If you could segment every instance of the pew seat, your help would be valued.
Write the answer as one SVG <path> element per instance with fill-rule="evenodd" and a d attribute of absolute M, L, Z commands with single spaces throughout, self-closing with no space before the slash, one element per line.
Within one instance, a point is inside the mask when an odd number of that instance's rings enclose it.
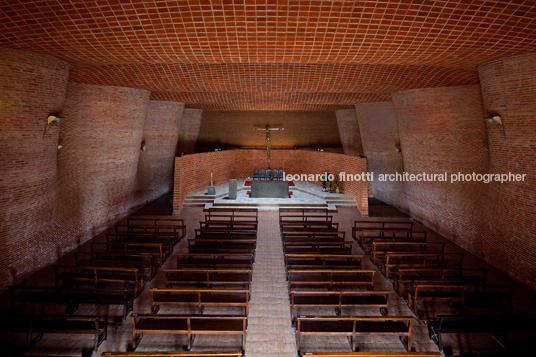
<path fill-rule="evenodd" d="M 167 287 L 216 287 L 239 288 L 249 289 L 251 282 L 251 269 L 228 269 L 224 268 L 216 269 L 199 269 L 188 268 L 184 269 L 170 269 L 164 270 L 167 281 Z"/>
<path fill-rule="evenodd" d="M 202 314 L 206 306 L 231 307 L 244 307 L 246 316 L 249 310 L 249 289 L 222 289 L 200 288 L 155 288 L 150 290 L 151 296 L 151 307 L 153 313 L 157 313 L 162 305 L 194 307 L 198 307 Z"/>
<path fill-rule="evenodd" d="M 317 289 L 322 288 L 332 290 L 341 289 L 345 290 L 362 288 L 373 289 L 376 270 L 350 269 L 338 270 L 328 269 L 288 269 L 288 284 L 290 289 Z"/>

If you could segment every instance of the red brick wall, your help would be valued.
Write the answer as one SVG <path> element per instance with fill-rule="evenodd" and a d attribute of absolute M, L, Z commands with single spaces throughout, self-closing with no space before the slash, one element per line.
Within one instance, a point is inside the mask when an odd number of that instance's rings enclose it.
<path fill-rule="evenodd" d="M 486 149 L 486 137 L 484 128 L 482 100 L 479 85 L 423 89 L 394 92 L 393 98 L 405 169 L 409 173 L 457 173 L 486 173 L 489 161 Z M 479 240 L 482 232 L 481 217 L 482 208 L 485 204 L 487 186 L 482 183 L 418 182 L 407 182 L 404 186 L 404 199 L 401 203 L 404 210 L 409 212 L 414 217 L 471 251 L 477 250 L 482 244 Z"/>
<path fill-rule="evenodd" d="M 253 131 L 254 128 L 262 128 L 268 125 L 272 127 L 282 127 L 286 130 L 272 132 L 271 141 L 273 148 L 330 148 L 341 149 L 341 144 L 335 112 L 329 111 L 204 111 L 195 152 L 210 151 L 220 147 L 231 148 L 266 148 L 266 137 L 263 131 Z"/>
<path fill-rule="evenodd" d="M 143 196 L 144 200 L 148 202 L 153 200 L 166 193 L 171 191 L 173 184 L 173 170 L 179 133 L 180 122 L 184 107 L 184 103 L 159 101 L 150 101 L 149 104 L 142 141 L 146 145 L 146 150 L 140 152 L 137 173 L 137 186 L 138 194 Z"/>
<path fill-rule="evenodd" d="M 178 144 L 177 153 L 189 154 L 195 152 L 195 147 L 199 133 L 201 124 L 201 120 L 203 113 L 203 111 L 199 109 L 184 109 L 181 120 L 180 125 Z"/>
<path fill-rule="evenodd" d="M 488 261 L 497 265 L 524 283 L 536 289 L 536 53 L 487 63 L 479 67 L 479 73 L 482 89 L 485 110 L 490 114 L 497 113 L 503 118 L 506 134 L 505 140 L 500 126 L 486 124 L 489 143 L 491 173 L 511 172 L 528 174 L 526 182 L 510 183 L 490 183 L 488 204 L 484 209 L 485 221 L 488 231 L 482 239 L 484 244 L 481 248 L 485 253 Z"/>
<path fill-rule="evenodd" d="M 68 63 L 51 57 L 23 51 L 0 48 L 0 164 L 2 175 L 0 182 L 0 207 L 2 223 L 0 227 L 0 254 L 2 263 L 0 267 L 0 286 L 10 283 L 34 270 L 52 262 L 57 250 L 61 249 L 62 241 L 57 241 L 53 238 L 56 228 L 53 223 L 58 211 L 56 203 L 58 193 L 56 156 L 60 127 L 54 127 L 42 138 L 44 125 L 50 112 L 61 111 L 66 92 L 69 69 Z"/>
<path fill-rule="evenodd" d="M 355 109 L 347 109 L 345 110 L 339 110 L 335 111 L 339 132 L 344 154 L 357 156 L 359 154 L 363 155 L 364 154 L 362 145 L 362 141 L 358 122 Z"/>
<path fill-rule="evenodd" d="M 101 86 L 77 83 L 69 83 L 64 110 L 67 119 L 63 124 L 60 136 L 60 143 L 63 147 L 58 154 L 58 165 L 60 184 L 61 203 L 65 210 L 65 218 L 61 225 L 63 230 L 71 233 L 62 245 L 64 249 L 69 249 L 78 240 L 82 242 L 92 237 L 128 214 L 145 201 L 141 195 L 136 195 L 136 176 L 143 132 L 149 101 L 150 92 L 131 88 Z"/>
<path fill-rule="evenodd" d="M 210 182 L 210 174 L 212 171 L 215 185 L 224 183 L 231 178 L 245 178 L 253 174 L 254 169 L 259 169 L 267 166 L 266 150 L 244 149 L 202 153 L 177 157 L 175 164 L 174 193 L 173 212 L 178 215 L 182 207 L 182 203 L 186 195 L 209 186 Z M 311 174 L 322 173 L 326 171 L 336 174 L 343 172 L 357 174 L 367 171 L 365 159 L 342 154 L 303 150 L 272 150 L 271 167 L 278 170 L 282 169 L 289 174 L 298 174 L 302 173 Z M 355 197 L 360 211 L 364 216 L 368 216 L 368 207 L 367 182 L 354 181 L 341 183 L 341 187 L 343 191 Z"/>
<path fill-rule="evenodd" d="M 400 145 L 394 107 L 392 102 L 378 102 L 376 103 L 370 103 L 356 104 L 355 109 L 358 121 L 365 155 L 366 155 L 369 170 L 377 176 L 380 174 L 391 174 L 397 172 L 403 172 L 404 168 L 403 159 L 403 155 L 396 152 L 396 147 Z M 373 194 L 377 199 L 396 207 L 400 207 L 404 188 L 402 183 L 395 183 L 381 182 L 377 180 L 371 183 Z"/>

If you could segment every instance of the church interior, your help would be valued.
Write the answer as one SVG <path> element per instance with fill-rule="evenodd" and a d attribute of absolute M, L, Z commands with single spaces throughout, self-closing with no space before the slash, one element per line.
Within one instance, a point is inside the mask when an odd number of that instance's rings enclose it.
<path fill-rule="evenodd" d="M 164 0 L 8 0 L 0 2 L 0 356 L 205 357 L 350 357 L 459 357 L 530 356 L 536 334 L 536 2 L 532 0 Z"/>

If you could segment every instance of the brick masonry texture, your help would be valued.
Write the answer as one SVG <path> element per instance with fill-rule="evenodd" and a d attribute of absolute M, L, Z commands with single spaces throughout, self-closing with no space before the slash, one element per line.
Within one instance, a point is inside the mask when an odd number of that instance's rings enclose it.
<path fill-rule="evenodd" d="M 395 118 L 394 107 L 392 102 L 379 102 L 375 103 L 370 103 L 356 104 L 355 108 L 362 140 L 362 143 L 367 160 L 369 170 L 377 176 L 380 174 L 391 174 L 397 172 L 402 172 L 404 167 L 402 154 L 396 152 L 396 147 L 400 145 L 397 124 Z M 400 207 L 401 194 L 403 191 L 403 184 L 383 182 L 376 180 L 371 183 L 372 190 L 375 197 L 394 206 Z"/>
<path fill-rule="evenodd" d="M 0 1 L 0 45 L 61 57 L 73 64 L 72 81 L 103 85 L 141 88 L 159 93 L 157 99 L 184 102 L 189 106 L 206 110 L 325 110 L 348 109 L 356 103 L 388 101 L 394 90 L 478 84 L 477 65 L 499 58 L 532 52 L 536 43 L 533 20 L 536 16 L 536 3 L 532 1 L 472 0 L 425 1 L 419 0 L 308 1 L 242 0 L 210 1 L 166 1 L 146 0 L 130 1 L 65 0 L 61 1 Z"/>
<path fill-rule="evenodd" d="M 202 153 L 177 157 L 175 163 L 173 213 L 179 215 L 185 195 L 210 186 L 210 174 L 213 173 L 215 185 L 222 184 L 233 178 L 241 178 L 252 177 L 254 169 L 261 169 L 267 167 L 267 161 L 266 150 L 244 149 Z M 341 172 L 360 174 L 367 171 L 366 160 L 358 157 L 343 154 L 303 150 L 272 150 L 271 161 L 271 167 L 278 170 L 282 169 L 289 174 L 320 174 L 326 171 L 337 175 Z M 342 191 L 355 197 L 360 214 L 368 217 L 368 182 L 354 181 L 352 182 L 341 182 Z"/>
<path fill-rule="evenodd" d="M 271 143 L 274 148 L 324 148 L 341 149 L 341 142 L 336 118 L 333 111 L 249 111 L 204 111 L 196 148 L 196 152 L 207 151 L 212 151 L 216 148 L 256 147 L 266 148 L 266 136 L 264 131 L 253 131 L 253 129 L 265 128 L 268 124 L 274 128 L 284 128 L 284 131 L 272 131 L 271 136 Z"/>
<path fill-rule="evenodd" d="M 178 132 L 183 103 L 149 102 L 149 91 L 138 89 L 100 86 L 68 82 L 69 65 L 63 61 L 50 57 L 20 50 L 0 49 L 0 103 L 2 127 L 0 134 L 2 177 L 0 181 L 1 237 L 0 252 L 2 259 L 0 270 L 0 286 L 17 282 L 98 234 L 145 203 L 170 190 Z M 51 127 L 43 139 L 43 130 L 47 116 L 54 111 L 67 119 L 58 127 Z M 147 145 L 147 152 L 139 150 L 143 139 Z"/>
<path fill-rule="evenodd" d="M 499 184 L 495 183 L 489 185 L 487 206 L 482 208 L 485 218 L 483 224 L 487 229 L 481 240 L 481 250 L 485 252 L 486 258 L 490 263 L 498 265 L 531 287 L 536 288 L 536 53 L 492 62 L 479 67 L 479 73 L 483 95 L 484 107 L 488 115 L 498 114 L 503 118 L 506 134 L 505 140 L 500 126 L 485 124 L 489 140 L 490 172 L 495 173 L 510 172 L 527 174 L 527 180 L 523 182 Z"/>
<path fill-rule="evenodd" d="M 337 110 L 335 113 L 337 118 L 337 122 L 340 136 L 343 148 L 345 154 L 350 155 L 354 155 L 363 154 L 362 142 L 359 129 L 359 125 L 357 119 L 356 112 L 354 108 L 346 110 Z"/>
<path fill-rule="evenodd" d="M 65 62 L 51 57 L 23 51 L 0 48 L 0 147 L 1 151 L 0 164 L 2 175 L 0 181 L 0 206 L 2 221 L 0 228 L 0 287 L 18 277 L 54 261 L 57 249 L 62 249 L 62 241 L 57 241 L 54 237 L 57 228 L 54 224 L 59 208 L 56 204 L 59 193 L 56 182 L 58 178 L 57 161 L 57 147 L 60 127 L 52 127 L 43 139 L 43 129 L 49 114 L 53 112 L 61 112 L 66 92 L 69 69 L 69 65 Z"/>
<path fill-rule="evenodd" d="M 187 154 L 194 152 L 196 143 L 200 130 L 203 111 L 199 109 L 184 109 L 180 125 L 177 153 L 180 154 L 182 153 Z"/>
<path fill-rule="evenodd" d="M 146 150 L 140 153 L 137 171 L 137 190 L 136 194 L 144 196 L 145 201 L 149 202 L 172 190 L 174 160 L 179 136 L 179 129 L 184 108 L 184 103 L 157 101 L 150 101 L 145 122 L 145 126 L 142 139 L 142 144 L 146 145 Z"/>

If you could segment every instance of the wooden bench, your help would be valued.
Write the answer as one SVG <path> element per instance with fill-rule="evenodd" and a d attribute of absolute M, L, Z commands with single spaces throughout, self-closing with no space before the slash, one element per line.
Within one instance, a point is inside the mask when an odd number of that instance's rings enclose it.
<path fill-rule="evenodd" d="M 321 288 L 332 290 L 339 288 L 345 289 L 356 288 L 360 288 L 364 287 L 368 289 L 372 289 L 374 285 L 374 278 L 377 270 L 348 269 L 344 270 L 320 269 L 288 269 L 288 281 L 289 289 L 300 288 L 312 288 L 316 289 Z"/>
<path fill-rule="evenodd" d="M 470 269 L 448 268 L 400 268 L 394 276 L 394 281 L 393 285 L 395 290 L 398 294 L 402 294 L 402 288 L 407 284 L 425 284 L 430 283 L 467 285 L 482 285 L 486 284 L 488 269 Z"/>
<path fill-rule="evenodd" d="M 329 210 L 325 209 L 297 208 L 279 208 L 279 220 L 280 224 L 283 223 L 307 222 L 316 221 L 327 221 L 332 222 L 333 216 L 329 214 Z"/>
<path fill-rule="evenodd" d="M 116 267 L 139 268 L 140 272 L 147 271 L 146 278 L 151 281 L 155 275 L 160 263 L 155 255 L 148 253 L 134 253 L 126 254 L 121 252 L 117 253 L 80 252 L 75 252 L 74 254 L 76 266 L 77 265 L 107 266 Z"/>
<path fill-rule="evenodd" d="M 375 351 L 373 352 L 307 352 L 302 354 L 301 357 L 315 356 L 330 357 L 351 357 L 355 356 L 360 357 L 440 357 L 443 355 L 439 352 L 379 352 Z"/>
<path fill-rule="evenodd" d="M 290 222 L 288 221 L 280 223 L 280 228 L 281 232 L 282 232 L 298 228 L 305 229 L 328 228 L 335 228 L 337 231 L 339 227 L 339 223 L 333 222 L 329 220 L 324 221 L 296 221 Z"/>
<path fill-rule="evenodd" d="M 413 292 L 408 293 L 408 305 L 414 312 L 418 316 L 420 316 L 417 309 L 418 302 L 436 301 L 450 302 L 448 303 L 458 302 L 463 305 L 467 288 L 467 286 L 460 285 L 440 284 L 415 284 Z"/>
<path fill-rule="evenodd" d="M 245 310 L 245 315 L 247 315 L 249 310 L 249 289 L 224 289 L 202 288 L 193 289 L 191 288 L 156 288 L 150 290 L 151 296 L 151 307 L 153 313 L 157 313 L 161 305 L 166 305 L 196 307 L 203 313 L 206 306 L 231 307 L 243 307 Z"/>
<path fill-rule="evenodd" d="M 242 357 L 243 353 L 240 351 L 145 351 L 143 352 L 104 352 L 100 355 L 103 357 Z"/>
<path fill-rule="evenodd" d="M 437 344 L 441 351 L 446 351 L 446 347 L 443 342 L 443 335 L 448 334 L 461 334 L 465 335 L 474 334 L 489 334 L 500 344 L 506 349 L 515 348 L 515 346 L 510 346 L 504 338 L 508 333 L 528 333 L 532 335 L 532 340 L 534 340 L 534 332 L 536 332 L 536 314 L 525 314 L 521 315 L 517 314 L 499 315 L 475 315 L 471 316 L 449 315 L 441 315 L 434 319 L 427 322 L 430 338 Z M 524 354 L 513 353 L 509 355 L 521 356 Z"/>
<path fill-rule="evenodd" d="M 66 315 L 72 315 L 78 308 L 80 304 L 90 304 L 95 305 L 99 304 L 110 305 L 123 305 L 123 320 L 127 317 L 128 313 L 132 311 L 134 296 L 126 290 L 87 288 L 69 289 L 65 288 L 42 286 L 21 286 L 15 285 L 8 287 L 10 292 L 10 311 L 13 313 L 17 311 L 23 311 L 25 303 L 56 304 L 65 304 L 66 308 Z"/>
<path fill-rule="evenodd" d="M 138 296 L 144 288 L 144 279 L 138 268 L 104 267 L 106 266 L 84 266 L 80 265 L 76 266 L 58 265 L 53 266 L 55 272 L 56 286 L 60 286 L 59 281 L 62 280 L 65 286 L 70 287 L 77 285 L 86 283 L 96 288 L 114 288 L 128 291 L 133 295 Z"/>
<path fill-rule="evenodd" d="M 188 239 L 189 246 L 188 247 L 188 251 L 192 253 L 214 252 L 231 253 L 229 252 L 241 253 L 254 254 L 256 247 L 256 240 L 232 240 L 223 239 L 219 240 L 213 239 Z"/>
<path fill-rule="evenodd" d="M 132 314 L 133 337 L 132 344 L 133 351 L 137 348 L 142 338 L 144 333 L 187 335 L 187 343 L 186 350 L 190 350 L 195 336 L 200 334 L 211 335 L 242 335 L 241 351 L 244 351 L 245 345 L 247 322 L 247 316 L 229 316 L 215 315 L 211 316 L 207 315 L 201 316 L 169 315 L 139 314 Z"/>
<path fill-rule="evenodd" d="M 349 316 L 330 317 L 324 316 L 297 316 L 296 341 L 298 352 L 300 352 L 300 341 L 302 336 L 344 336 L 350 339 L 350 343 L 352 351 L 356 351 L 356 336 L 371 335 L 399 336 L 406 347 L 406 350 L 411 351 L 411 333 L 413 318 L 404 316 L 404 317 L 383 316 L 377 317 Z M 405 336 L 406 340 L 402 340 Z"/>
<path fill-rule="evenodd" d="M 346 242 L 345 237 L 345 232 L 319 232 L 309 231 L 309 234 L 294 234 L 287 232 L 282 233 L 282 242 L 323 242 L 327 241 L 340 242 Z"/>
<path fill-rule="evenodd" d="M 10 316 L 0 324 L 0 330 L 6 332 L 18 332 L 26 334 L 26 350 L 30 350 L 38 342 L 43 338 L 44 334 L 90 334 L 94 336 L 92 349 L 83 352 L 83 356 L 92 356 L 98 349 L 98 348 L 107 337 L 107 321 L 102 321 L 96 316 L 64 316 L 38 315 L 22 316 Z"/>
<path fill-rule="evenodd" d="M 285 242 L 283 247 L 285 253 L 292 253 L 296 254 L 303 253 L 312 253 L 335 254 L 352 254 L 352 242 L 342 242 L 324 241 L 322 242 Z"/>
<path fill-rule="evenodd" d="M 245 269 L 252 268 L 254 260 L 254 254 L 224 253 L 177 253 L 177 268 L 179 269 L 187 267 L 194 268 L 222 268 Z"/>
<path fill-rule="evenodd" d="M 389 291 L 355 291 L 357 290 L 325 291 L 291 290 L 290 294 L 291 300 L 291 317 L 293 321 L 296 317 L 298 308 L 309 307 L 317 308 L 318 307 L 329 307 L 334 308 L 338 317 L 342 312 L 342 308 L 347 307 L 370 307 L 379 308 L 382 315 L 388 314 Z"/>
<path fill-rule="evenodd" d="M 357 237 L 357 233 L 361 232 L 363 229 L 382 230 L 388 230 L 392 229 L 399 230 L 413 230 L 414 225 L 412 220 L 406 220 L 397 219 L 393 220 L 380 220 L 376 221 L 370 220 L 355 220 L 352 229 L 352 235 L 355 240 Z"/>
<path fill-rule="evenodd" d="M 223 240 L 221 239 L 229 240 L 233 239 L 234 240 L 257 240 L 257 233 L 254 231 L 249 230 L 249 231 L 222 232 L 202 232 L 196 229 L 195 232 L 195 239 L 202 239 L 209 240 L 207 239 Z"/>
<path fill-rule="evenodd" d="M 425 242 L 427 239 L 427 232 L 423 231 L 419 231 L 394 229 L 383 230 L 375 229 L 362 229 L 355 239 L 364 251 L 368 253 L 373 249 L 373 242 Z"/>
<path fill-rule="evenodd" d="M 399 269 L 404 268 L 457 268 L 461 269 L 462 268 L 464 253 L 392 253 L 386 255 L 385 263 L 382 266 L 382 271 L 388 279 Z"/>
<path fill-rule="evenodd" d="M 174 237 L 177 242 L 186 235 L 186 226 L 182 225 L 178 226 L 174 225 L 161 225 L 145 224 L 147 225 L 139 224 L 134 225 L 130 224 L 116 224 L 115 229 L 115 233 L 129 233 L 144 234 L 148 236 L 170 235 Z"/>
<path fill-rule="evenodd" d="M 444 253 L 445 245 L 444 243 L 436 242 L 373 242 L 370 254 L 372 262 L 378 266 L 384 265 L 387 254 L 400 253 Z"/>
<path fill-rule="evenodd" d="M 258 208 L 224 208 L 212 207 L 208 209 L 208 213 L 205 217 L 205 222 L 220 221 L 245 221 L 252 222 L 250 221 L 258 222 Z"/>
<path fill-rule="evenodd" d="M 285 253 L 285 263 L 288 269 L 304 269 L 308 268 L 317 269 L 323 269 L 328 268 L 333 269 L 337 269 L 360 268 L 363 259 L 363 255 L 353 254 L 293 254 Z"/>
<path fill-rule="evenodd" d="M 193 269 L 174 269 L 164 270 L 167 281 L 167 287 L 181 286 L 179 287 L 191 286 L 208 287 L 206 288 L 215 287 L 244 288 L 249 289 L 251 282 L 251 269 Z"/>
<path fill-rule="evenodd" d="M 157 258 L 159 265 L 160 265 L 170 256 L 173 251 L 173 247 L 165 243 L 149 242 L 142 241 L 138 242 L 130 242 L 112 241 L 110 242 L 90 242 L 91 253 L 95 254 L 104 253 L 138 254 L 145 253 L 151 254 Z"/>
<path fill-rule="evenodd" d="M 179 216 L 157 215 L 134 215 L 126 218 L 127 225 L 137 225 L 141 224 L 160 225 L 165 225 L 184 226 L 184 219 L 177 217 Z"/>
<path fill-rule="evenodd" d="M 258 222 L 254 221 L 230 221 L 210 220 L 205 221 L 200 221 L 200 229 L 207 228 L 213 228 L 226 229 L 235 228 L 240 229 L 257 230 L 258 226 Z"/>

